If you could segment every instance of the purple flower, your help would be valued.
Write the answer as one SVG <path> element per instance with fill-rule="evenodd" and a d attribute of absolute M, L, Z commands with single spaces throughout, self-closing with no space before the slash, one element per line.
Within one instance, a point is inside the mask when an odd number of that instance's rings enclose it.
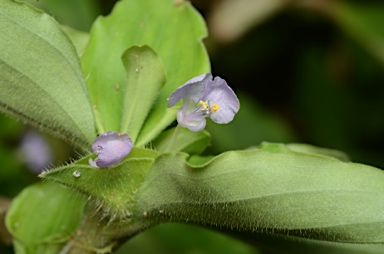
<path fill-rule="evenodd" d="M 239 101 L 236 95 L 231 88 L 227 85 L 225 81 L 219 77 L 215 77 L 213 81 L 212 74 L 208 73 L 193 78 L 175 90 L 168 99 L 168 107 L 174 106 L 179 100 L 183 99 L 183 106 L 178 111 L 177 116 L 177 120 L 180 125 L 189 129 L 192 131 L 198 131 L 204 129 L 206 122 L 205 118 L 210 117 L 215 122 L 221 124 L 226 124 L 233 120 L 240 107 Z"/>
<path fill-rule="evenodd" d="M 132 142 L 130 138 L 127 134 L 123 133 L 112 131 L 101 134 L 98 138 L 96 138 L 92 145 L 92 149 L 94 153 L 99 156 L 95 160 L 89 159 L 89 165 L 96 167 L 109 167 L 117 164 L 129 154 L 132 148 Z"/>

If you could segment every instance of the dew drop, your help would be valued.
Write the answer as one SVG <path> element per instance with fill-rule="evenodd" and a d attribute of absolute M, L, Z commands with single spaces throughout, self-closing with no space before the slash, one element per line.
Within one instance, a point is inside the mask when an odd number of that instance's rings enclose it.
<path fill-rule="evenodd" d="M 138 72 L 139 72 L 139 68 L 136 68 L 135 71 Z"/>
<path fill-rule="evenodd" d="M 81 176 L 81 172 L 77 170 L 72 173 L 74 177 L 78 178 L 79 177 Z"/>

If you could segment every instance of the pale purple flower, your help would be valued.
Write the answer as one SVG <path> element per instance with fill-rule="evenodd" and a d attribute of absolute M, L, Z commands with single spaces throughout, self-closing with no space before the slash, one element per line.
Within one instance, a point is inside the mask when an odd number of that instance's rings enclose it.
<path fill-rule="evenodd" d="M 174 106 L 179 100 L 183 99 L 183 106 L 177 111 L 177 120 L 180 125 L 189 129 L 192 131 L 198 131 L 204 129 L 206 122 L 205 118 L 210 117 L 215 122 L 221 124 L 226 124 L 233 120 L 240 107 L 239 101 L 236 95 L 223 79 L 216 77 L 213 79 L 212 74 L 208 73 L 209 74 L 203 74 L 193 78 L 175 90 L 168 99 L 168 107 Z"/>
<path fill-rule="evenodd" d="M 96 138 L 92 145 L 92 149 L 94 153 L 99 156 L 95 160 L 89 159 L 89 163 L 91 166 L 103 168 L 104 167 L 109 167 L 117 164 L 129 154 L 131 150 L 133 145 L 130 137 L 126 134 L 114 131 L 110 131 L 102 134 Z"/>
<path fill-rule="evenodd" d="M 30 170 L 34 173 L 40 173 L 41 171 L 52 163 L 53 157 L 52 151 L 50 146 L 46 139 L 38 132 L 34 130 L 28 130 L 25 134 L 22 140 L 21 145 L 21 154 L 22 158 L 27 164 Z"/>

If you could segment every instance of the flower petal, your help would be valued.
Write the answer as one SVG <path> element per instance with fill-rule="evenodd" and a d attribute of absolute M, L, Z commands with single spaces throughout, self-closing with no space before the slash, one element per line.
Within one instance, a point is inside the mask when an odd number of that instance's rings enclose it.
<path fill-rule="evenodd" d="M 92 146 L 93 151 L 98 157 L 98 158 L 89 162 L 91 166 L 105 167 L 109 167 L 117 164 L 129 154 L 132 148 L 132 142 L 130 138 L 127 134 L 116 132 L 107 132 L 97 137 Z"/>
<path fill-rule="evenodd" d="M 206 81 L 211 80 L 213 76 L 209 73 L 205 74 L 203 74 L 195 77 L 191 79 L 181 86 L 176 89 L 170 96 L 168 99 L 168 107 L 171 107 L 175 105 L 178 101 L 182 99 L 185 100 L 193 100 L 194 102 L 198 102 L 201 96 L 203 96 L 205 89 L 206 85 Z"/>
<path fill-rule="evenodd" d="M 240 103 L 236 95 L 233 91 L 227 84 L 224 79 L 219 77 L 215 77 L 213 81 L 208 82 L 204 97 L 202 99 L 203 101 L 207 101 L 211 104 L 209 105 L 218 104 L 218 110 L 211 114 L 210 118 L 215 122 L 220 124 L 224 124 L 228 123 L 233 120 L 234 116 L 238 111 L 240 107 Z"/>
<path fill-rule="evenodd" d="M 197 116 L 193 114 L 185 115 L 183 111 L 183 108 L 182 108 L 178 110 L 177 115 L 177 120 L 180 125 L 181 126 L 187 128 L 192 131 L 196 132 L 201 130 L 205 128 L 206 122 L 205 116 L 201 115 L 203 114 L 197 115 Z"/>

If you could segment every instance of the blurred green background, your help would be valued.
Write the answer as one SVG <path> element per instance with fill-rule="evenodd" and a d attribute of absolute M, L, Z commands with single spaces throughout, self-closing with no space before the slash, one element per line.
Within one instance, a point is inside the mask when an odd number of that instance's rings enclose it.
<path fill-rule="evenodd" d="M 291 0 L 193 0 L 192 4 L 197 8 L 207 22 L 210 35 L 205 41 L 211 60 L 213 74 L 223 77 L 238 94 L 242 109 L 231 124 L 223 126 L 209 122 L 207 128 L 212 134 L 212 145 L 206 150 L 205 154 L 215 154 L 232 149 L 243 149 L 258 145 L 261 141 L 280 142 L 302 142 L 324 147 L 342 150 L 348 153 L 354 161 L 384 168 L 384 14 L 384 5 L 383 1 Z M 2 162 L 0 173 L 0 216 L 4 214 L 11 199 L 26 186 L 39 180 L 35 173 L 43 168 L 63 164 L 78 156 L 77 151 L 72 147 L 47 135 L 42 135 L 21 123 L 0 115 L 0 158 Z M 137 236 L 124 247 L 134 253 L 256 253 L 256 249 L 226 236 L 200 228 L 178 224 L 170 224 L 157 227 Z M 89 31 L 94 20 L 100 15 L 107 15 L 113 7 L 115 0 L 29 0 L 31 4 L 43 9 L 63 24 L 85 32 Z M 10 241 L 4 232 L 4 227 L 0 225 L 0 253 L 12 253 Z M 36 155 L 30 153 L 31 149 L 25 148 L 26 142 L 38 142 L 40 149 Z M 37 161 L 31 160 L 42 157 Z"/>

